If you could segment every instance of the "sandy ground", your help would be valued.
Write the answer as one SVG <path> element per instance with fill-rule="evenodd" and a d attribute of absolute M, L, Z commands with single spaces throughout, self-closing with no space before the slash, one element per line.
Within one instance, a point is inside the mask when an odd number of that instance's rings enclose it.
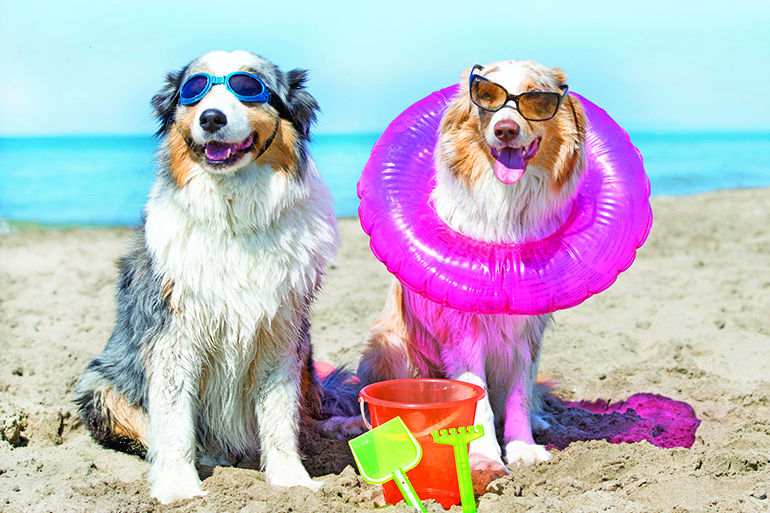
<path fill-rule="evenodd" d="M 660 449 L 646 442 L 614 445 L 604 441 L 577 442 L 554 454 L 553 461 L 530 468 L 514 468 L 477 502 L 479 512 L 518 511 L 610 511 L 633 512 L 670 511 L 769 511 L 770 505 L 770 189 L 721 192 L 685 198 L 654 198 L 656 222 L 633 267 L 608 291 L 571 310 L 557 313 L 555 327 L 547 333 L 540 372 L 558 381 L 558 394 L 569 401 L 603 399 L 618 401 L 640 392 L 652 392 L 691 404 L 701 422 L 692 449 Z M 351 459 L 345 443 L 303 437 L 309 470 L 327 482 L 318 494 L 303 488 L 285 489 L 267 486 L 262 473 L 252 468 L 199 468 L 208 496 L 163 507 L 149 497 L 145 476 L 149 464 L 136 457 L 100 448 L 78 422 L 70 397 L 75 384 L 91 357 L 103 349 L 114 320 L 115 260 L 123 250 L 129 232 L 125 229 L 24 230 L 0 236 L 0 511 L 144 511 L 345 512 L 374 509 L 381 495 L 378 487 L 363 482 L 349 466 Z M 314 316 L 313 332 L 317 358 L 337 364 L 355 360 L 363 335 L 382 307 L 390 276 L 371 254 L 356 220 L 342 220 L 338 263 L 330 272 Z M 404 503 L 386 511 L 408 511 Z M 444 511 L 431 501 L 428 511 Z"/>

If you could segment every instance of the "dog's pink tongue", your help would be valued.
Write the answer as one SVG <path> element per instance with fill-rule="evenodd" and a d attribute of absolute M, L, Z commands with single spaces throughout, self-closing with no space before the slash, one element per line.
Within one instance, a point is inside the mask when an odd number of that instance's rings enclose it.
<path fill-rule="evenodd" d="M 224 160 L 228 158 L 229 154 L 228 150 L 234 146 L 231 144 L 221 144 L 213 142 L 205 145 L 205 153 L 207 158 L 211 160 Z"/>
<path fill-rule="evenodd" d="M 506 147 L 501 150 L 494 167 L 494 172 L 497 179 L 505 184 L 513 184 L 520 180 L 524 174 L 526 165 L 524 161 L 522 148 L 514 148 Z"/>

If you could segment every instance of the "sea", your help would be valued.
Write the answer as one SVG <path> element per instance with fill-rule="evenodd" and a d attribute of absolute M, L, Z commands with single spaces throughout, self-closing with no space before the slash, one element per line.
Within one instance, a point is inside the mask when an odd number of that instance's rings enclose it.
<path fill-rule="evenodd" d="M 19 221 L 58 225 L 137 225 L 155 173 L 154 153 L 158 141 L 149 136 L 132 136 L 0 137 L 0 221 Z M 631 139 L 642 154 L 654 195 L 682 196 L 718 190 L 770 186 L 770 133 L 630 133 Z M 353 217 L 357 215 L 358 201 L 355 184 L 379 134 L 315 135 L 310 151 L 321 174 L 331 189 L 338 217 Z"/>

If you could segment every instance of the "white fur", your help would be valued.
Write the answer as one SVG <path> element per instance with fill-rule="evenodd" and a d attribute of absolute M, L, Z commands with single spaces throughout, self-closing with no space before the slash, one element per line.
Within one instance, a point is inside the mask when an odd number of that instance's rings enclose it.
<path fill-rule="evenodd" d="M 452 173 L 443 162 L 438 162 L 436 177 L 437 183 L 431 197 L 440 218 L 456 231 L 472 238 L 492 243 L 521 243 L 540 239 L 551 234 L 562 225 L 570 209 L 570 186 L 566 186 L 558 198 L 554 198 L 545 180 L 545 175 L 548 171 L 533 165 L 528 166 L 524 175 L 517 183 L 510 185 L 503 184 L 495 177 L 491 166 L 476 183 L 474 187 L 469 188 Z"/>
<path fill-rule="evenodd" d="M 317 490 L 323 484 L 312 480 L 303 466 L 297 448 L 301 364 L 296 350 L 302 322 L 328 262 L 333 259 L 338 240 L 331 196 L 310 159 L 300 178 L 249 162 L 217 173 L 195 164 L 184 187 L 175 188 L 161 182 L 155 184 L 146 207 L 146 242 L 153 258 L 154 272 L 173 285 L 170 303 L 174 311 L 171 322 L 149 351 L 149 416 L 151 425 L 148 452 L 153 496 L 164 502 L 203 494 L 195 467 L 197 416 L 206 419 L 207 428 L 201 456 L 208 462 L 232 462 L 237 456 L 260 453 L 269 483 L 285 486 L 302 485 Z M 202 101 L 199 109 L 215 106 L 227 114 L 233 140 L 243 140 L 251 131 L 240 123 L 243 106 L 223 87 L 215 87 Z M 203 58 L 212 73 L 227 74 L 239 59 L 219 52 Z M 197 140 L 207 135 L 195 128 L 192 136 Z"/>
<path fill-rule="evenodd" d="M 197 371 L 201 365 L 200 352 L 173 326 L 155 341 L 148 371 L 149 387 L 149 421 L 150 425 L 148 459 L 153 462 L 148 475 L 151 486 L 151 495 L 164 504 L 180 499 L 204 495 L 198 475 L 194 465 L 196 433 Z"/>

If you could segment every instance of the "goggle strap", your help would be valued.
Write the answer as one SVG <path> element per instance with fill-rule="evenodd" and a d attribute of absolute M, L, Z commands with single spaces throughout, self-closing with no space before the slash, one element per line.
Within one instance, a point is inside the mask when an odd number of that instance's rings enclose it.
<path fill-rule="evenodd" d="M 295 119 L 283 101 L 275 94 L 269 93 L 269 98 L 267 103 L 273 107 L 278 113 L 279 117 L 291 122 L 295 129 L 303 138 L 306 134 L 304 134 L 299 123 Z"/>

